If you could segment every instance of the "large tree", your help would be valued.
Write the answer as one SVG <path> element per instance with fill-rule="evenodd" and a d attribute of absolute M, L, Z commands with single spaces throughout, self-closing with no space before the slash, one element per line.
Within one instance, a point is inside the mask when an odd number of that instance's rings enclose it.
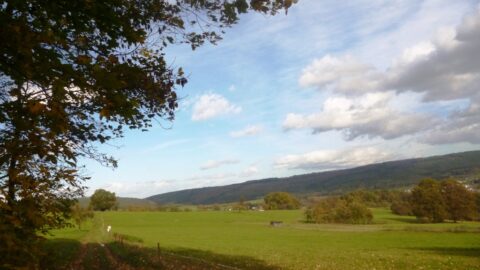
<path fill-rule="evenodd" d="M 469 190 L 461 183 L 452 179 L 449 179 L 441 182 L 441 189 L 445 203 L 446 208 L 448 216 L 448 218 L 456 222 L 459 220 L 472 220 L 476 215 L 475 194 Z"/>
<path fill-rule="evenodd" d="M 165 61 L 164 48 L 170 44 L 187 43 L 194 49 L 207 41 L 214 43 L 220 40 L 223 29 L 237 22 L 240 14 L 252 10 L 267 14 L 273 14 L 292 5 L 293 0 L 119 0 L 102 1 L 80 0 L 71 1 L 63 0 L 50 1 L 30 0 L 0 0 L 0 223 L 0 267 L 13 267 L 36 261 L 34 246 L 38 233 L 66 223 L 72 199 L 82 194 L 85 177 L 80 172 L 77 161 L 80 157 L 93 158 L 107 165 L 116 166 L 115 160 L 96 151 L 94 145 L 121 136 L 125 128 L 146 130 L 151 126 L 154 119 L 173 120 L 178 101 L 174 89 L 187 83 L 182 68 L 174 68 Z"/>
<path fill-rule="evenodd" d="M 96 211 L 102 211 L 111 210 L 117 207 L 117 199 L 115 193 L 102 189 L 97 189 L 90 198 L 89 208 L 90 208 Z"/>
<path fill-rule="evenodd" d="M 410 202 L 412 206 L 412 213 L 419 219 L 423 221 L 432 222 L 441 222 L 448 217 L 448 214 L 445 201 L 442 192 L 441 188 L 441 184 L 437 181 L 433 179 L 423 179 L 417 186 L 413 188 L 410 198 Z"/>

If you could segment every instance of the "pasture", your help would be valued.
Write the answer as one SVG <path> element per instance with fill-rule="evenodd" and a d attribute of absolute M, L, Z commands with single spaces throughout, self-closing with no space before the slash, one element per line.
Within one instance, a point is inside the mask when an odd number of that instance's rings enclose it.
<path fill-rule="evenodd" d="M 387 209 L 374 209 L 375 224 L 366 225 L 314 224 L 303 223 L 303 212 L 299 210 L 255 212 L 251 211 L 233 212 L 212 211 L 198 212 L 97 212 L 93 221 L 82 230 L 70 228 L 53 232 L 52 241 L 78 241 L 84 243 L 106 243 L 109 250 L 105 256 L 121 260 L 126 264 L 145 268 L 156 269 L 152 262 L 143 262 L 158 254 L 157 246 L 166 260 L 186 260 L 185 265 L 191 264 L 197 266 L 189 269 L 215 268 L 262 269 L 480 269 L 480 223 L 470 222 L 432 224 L 420 224 L 415 222 L 415 218 L 392 215 Z M 123 244 L 112 243 L 114 233 L 122 235 Z M 281 226 L 273 227 L 269 225 L 271 220 L 284 221 Z M 69 259 L 74 260 L 79 255 L 71 256 L 74 252 L 69 250 Z M 106 233 L 107 225 L 112 225 L 112 232 Z M 124 246 L 136 248 L 128 250 Z"/>

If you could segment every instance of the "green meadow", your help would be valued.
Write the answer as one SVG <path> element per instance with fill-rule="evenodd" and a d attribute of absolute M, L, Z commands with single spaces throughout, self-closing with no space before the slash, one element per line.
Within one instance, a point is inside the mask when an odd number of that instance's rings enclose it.
<path fill-rule="evenodd" d="M 60 257 L 70 261 L 60 265 L 67 265 L 76 260 L 89 261 L 96 267 L 107 269 L 112 258 L 126 267 L 145 269 L 175 269 L 177 264 L 192 265 L 191 269 L 480 269 L 480 223 L 476 222 L 442 223 L 438 224 L 418 224 L 414 217 L 393 216 L 387 209 L 374 209 L 374 224 L 367 225 L 313 224 L 303 223 L 303 212 L 299 210 L 254 212 L 255 211 L 229 212 L 225 211 L 161 212 L 97 212 L 94 219 L 81 230 L 71 228 L 54 231 L 47 244 L 51 245 L 51 258 Z M 282 225 L 274 227 L 270 226 L 271 220 L 282 221 Z M 54 245 L 69 242 L 69 248 L 59 248 Z M 89 252 L 100 258 L 94 260 L 88 257 Z M 105 230 L 109 224 L 113 230 L 109 233 Z M 170 267 L 161 260 L 171 262 Z M 64 254 L 54 254 L 61 249 Z M 83 262 L 85 270 L 90 267 Z M 103 255 L 103 249 L 108 249 L 107 253 Z M 97 245 L 104 244 L 103 248 Z"/>

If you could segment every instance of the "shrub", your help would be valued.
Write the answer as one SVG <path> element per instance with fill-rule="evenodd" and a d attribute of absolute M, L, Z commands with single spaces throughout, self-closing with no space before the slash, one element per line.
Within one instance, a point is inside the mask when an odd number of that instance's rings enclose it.
<path fill-rule="evenodd" d="M 265 205 L 265 209 L 272 210 L 277 210 L 296 209 L 300 208 L 301 204 L 300 204 L 299 200 L 292 195 L 286 192 L 274 192 L 266 195 L 264 199 Z"/>
<path fill-rule="evenodd" d="M 357 201 L 349 201 L 344 198 L 328 198 L 321 201 L 314 206 L 307 209 L 305 214 L 307 222 L 320 223 L 336 223 L 359 224 L 367 224 L 372 223 L 373 215 L 371 211 L 363 204 Z"/>
<path fill-rule="evenodd" d="M 399 200 L 392 203 L 390 208 L 392 212 L 393 213 L 397 215 L 413 215 L 412 208 L 411 204 L 407 201 L 406 201 Z"/>

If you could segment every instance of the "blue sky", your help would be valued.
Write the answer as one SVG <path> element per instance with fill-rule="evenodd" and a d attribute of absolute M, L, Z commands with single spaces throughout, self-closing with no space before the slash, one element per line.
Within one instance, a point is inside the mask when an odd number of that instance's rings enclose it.
<path fill-rule="evenodd" d="M 480 14 L 478 1 L 325 1 L 301 0 L 287 13 L 271 17 L 258 14 L 247 14 L 228 32 L 217 46 L 207 45 L 194 51 L 185 46 L 170 47 L 167 52 L 168 61 L 174 66 L 183 67 L 189 76 L 189 83 L 177 92 L 182 99 L 174 122 L 160 122 L 148 132 L 130 131 L 110 145 L 100 145 L 98 149 L 119 159 L 119 167 L 113 170 L 85 160 L 85 173 L 93 178 L 86 183 L 90 190 L 105 188 L 122 196 L 143 197 L 176 190 L 241 182 L 248 180 L 351 167 L 376 162 L 480 149 L 480 94 L 480 57 L 474 48 L 480 48 Z"/>

